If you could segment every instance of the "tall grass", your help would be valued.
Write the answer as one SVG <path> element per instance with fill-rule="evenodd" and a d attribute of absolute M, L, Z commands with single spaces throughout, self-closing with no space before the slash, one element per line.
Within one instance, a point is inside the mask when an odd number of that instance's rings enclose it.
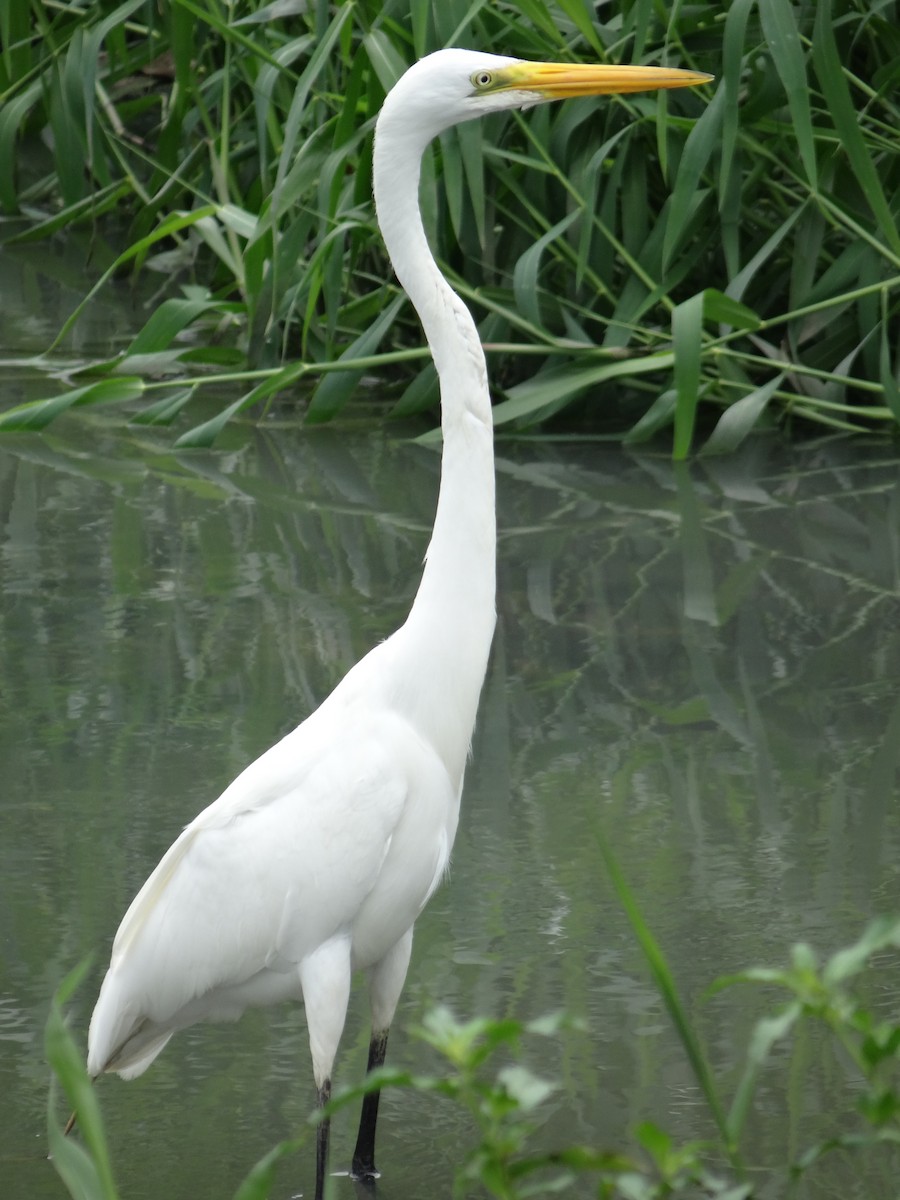
<path fill-rule="evenodd" d="M 53 239 L 77 224 L 114 219 L 123 224 L 122 253 L 108 273 L 161 270 L 176 283 L 127 350 L 108 363 L 87 363 L 75 389 L 4 414 L 0 428 L 37 427 L 70 405 L 122 400 L 136 420 L 181 423 L 183 443 L 209 442 L 234 413 L 301 391 L 307 420 L 326 420 L 340 411 L 362 376 L 376 368 L 402 380 L 392 410 L 405 415 L 434 408 L 436 385 L 413 315 L 398 293 L 372 221 L 370 143 L 374 117 L 386 91 L 411 60 L 441 45 L 458 44 L 527 57 L 668 63 L 710 71 L 717 79 L 705 89 L 540 107 L 529 115 L 471 123 L 445 135 L 426 165 L 421 199 L 440 261 L 475 310 L 492 362 L 498 424 L 612 432 L 634 442 L 666 433 L 676 455 L 730 450 L 754 427 L 798 419 L 837 429 L 895 428 L 900 419 L 900 154 L 900 17 L 896 0 L 756 0 L 665 6 L 646 0 L 592 6 L 581 0 L 401 0 L 265 5 L 256 0 L 131 0 L 80 5 L 33 2 L 0 9 L 0 162 L 0 207 L 17 220 L 15 240 Z M 181 411 L 203 387 L 226 378 L 242 384 L 230 407 L 193 429 Z M 91 291 L 47 350 L 63 345 Z"/>

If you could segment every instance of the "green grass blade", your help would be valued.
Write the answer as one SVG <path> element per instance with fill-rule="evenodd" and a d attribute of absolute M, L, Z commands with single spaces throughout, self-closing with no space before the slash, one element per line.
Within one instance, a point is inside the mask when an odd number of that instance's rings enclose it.
<path fill-rule="evenodd" d="M 87 191 L 86 167 L 86 146 L 82 134 L 84 113 L 79 89 L 77 84 L 82 66 L 83 35 L 77 30 L 63 64 L 56 63 L 51 77 L 49 93 L 49 121 L 53 136 L 54 162 L 63 201 L 68 205 L 76 203 L 84 197 Z"/>
<path fill-rule="evenodd" d="M 542 256 L 547 248 L 558 238 L 582 215 L 580 211 L 574 210 L 549 229 L 523 253 L 516 263 L 513 274 L 513 290 L 517 306 L 525 318 L 537 326 L 541 325 L 539 274 Z"/>
<path fill-rule="evenodd" d="M 78 1115 L 78 1127 L 88 1149 L 65 1137 L 54 1107 L 54 1087 L 50 1092 L 48 1103 L 48 1134 L 53 1165 L 76 1200 L 118 1200 L 100 1109 L 80 1051 L 70 1036 L 61 1009 L 85 976 L 90 962 L 85 961 L 66 976 L 54 996 L 45 1028 L 45 1054 L 56 1078 L 61 1083 L 68 1102 Z"/>
<path fill-rule="evenodd" d="M 759 0 L 759 11 L 763 30 L 774 65 L 786 93 L 794 131 L 802 163 L 812 190 L 818 192 L 818 177 L 814 136 L 805 59 L 793 7 L 787 0 Z"/>
<path fill-rule="evenodd" d="M 703 292 L 679 304 L 672 312 L 672 334 L 675 357 L 675 372 L 676 404 L 674 418 L 674 436 L 673 457 L 677 460 L 685 459 L 690 451 L 699 399 L 703 321 Z"/>
<path fill-rule="evenodd" d="M 727 1125 L 730 1141 L 737 1146 L 750 1112 L 758 1078 L 774 1045 L 791 1031 L 803 1014 L 803 1006 L 798 1002 L 790 1004 L 774 1017 L 761 1019 L 755 1026 L 747 1052 L 747 1060 L 728 1113 Z"/>
<path fill-rule="evenodd" d="M 363 45 L 382 90 L 386 94 L 402 75 L 408 65 L 407 59 L 402 56 L 383 30 L 375 29 L 366 34 L 363 39 Z"/>
<path fill-rule="evenodd" d="M 278 1165 L 284 1158 L 297 1152 L 307 1144 L 310 1139 L 308 1133 L 296 1138 L 279 1143 L 258 1162 L 253 1167 L 235 1193 L 234 1200 L 268 1200 L 272 1195 L 276 1180 L 276 1170 Z"/>
<path fill-rule="evenodd" d="M 720 87 L 688 136 L 679 164 L 669 205 L 663 244 L 663 268 L 667 269 L 687 230 L 689 219 L 693 214 L 701 176 L 720 141 L 726 96 L 724 88 Z"/>
<path fill-rule="evenodd" d="M 68 334 L 91 300 L 116 272 L 133 260 L 141 257 L 158 242 L 171 237 L 217 211 L 215 205 L 207 205 L 188 213 L 174 213 L 166 217 L 152 233 L 134 243 L 107 268 L 64 323 L 48 349 L 53 350 Z"/>
<path fill-rule="evenodd" d="M 782 383 L 784 376 L 778 375 L 760 387 L 755 389 L 730 405 L 722 415 L 699 453 L 706 455 L 732 453 L 756 426 L 775 392 Z"/>
<path fill-rule="evenodd" d="M 877 220 L 882 233 L 896 254 L 900 252 L 900 232 L 897 221 L 886 198 L 878 172 L 868 151 L 859 123 L 859 115 L 854 108 L 835 40 L 831 11 L 833 0 L 818 0 L 813 41 L 813 64 L 826 102 L 861 191 Z"/>
<path fill-rule="evenodd" d="M 575 430 L 583 417 L 584 372 L 616 377 L 589 347 L 620 353 L 625 376 L 651 370 L 676 303 L 704 291 L 704 330 L 719 322 L 718 340 L 700 341 L 702 405 L 724 421 L 709 444 L 720 447 L 744 433 L 756 404 L 765 417 L 840 421 L 843 427 L 895 429 L 899 407 L 896 358 L 897 280 L 886 279 L 885 263 L 900 263 L 897 87 L 900 37 L 884 0 L 873 6 L 734 0 L 717 13 L 696 4 L 630 0 L 616 16 L 580 0 L 519 0 L 512 7 L 476 0 L 291 5 L 180 0 L 155 8 L 144 0 L 46 5 L 0 5 L 0 155 L 11 166 L 0 178 L 0 207 L 23 211 L 10 240 L 37 240 L 100 217 L 114 205 L 135 243 L 110 268 L 144 270 L 164 255 L 183 270 L 196 261 L 211 295 L 232 298 L 216 351 L 236 355 L 226 362 L 161 348 L 188 311 L 166 308 L 141 332 L 128 373 L 147 375 L 170 353 L 206 383 L 211 366 L 230 378 L 295 355 L 330 378 L 313 407 L 339 408 L 353 379 L 334 370 L 336 354 L 378 317 L 392 286 L 382 246 L 372 235 L 370 132 L 384 94 L 411 60 L 447 40 L 497 46 L 524 58 L 647 60 L 661 44 L 671 60 L 710 69 L 721 78 L 706 110 L 695 93 L 540 106 L 525 116 L 460 126 L 443 161 L 428 153 L 419 194 L 438 258 L 458 284 L 470 264 L 480 286 L 459 289 L 478 305 L 495 379 L 521 379 L 526 360 L 511 344 L 514 337 L 534 356 L 546 345 L 545 367 L 498 407 L 498 419 L 531 424 L 569 409 Z M 620 436 L 634 439 L 670 423 L 671 368 L 662 368 L 655 402 L 646 388 L 624 389 Z M 678 370 L 678 454 L 685 453 L 697 398 L 687 405 L 690 352 Z M 748 336 L 761 325 L 787 340 L 776 364 Z M 397 408 L 435 406 L 435 391 L 425 380 Z M 95 262 L 108 263 L 109 225 L 98 223 Z M 760 390 L 790 361 L 787 381 L 764 404 Z M 546 236 L 577 209 L 585 215 L 560 237 Z M 679 313 L 679 352 L 691 340 Z M 151 411 L 175 415 L 162 400 Z M 81 304 L 60 333 L 69 334 Z M 866 402 L 874 388 L 884 404 Z"/>
<path fill-rule="evenodd" d="M 722 58 L 722 87 L 725 94 L 719 166 L 719 187 L 720 197 L 725 197 L 728 193 L 740 123 L 740 103 L 744 58 L 744 46 L 748 19 L 755 0 L 733 0 L 725 17 Z"/>
<path fill-rule="evenodd" d="M 439 403 L 439 387 L 437 374 L 432 362 L 428 362 L 409 384 L 391 411 L 391 415 L 398 418 L 413 416 L 436 408 Z"/>
<path fill-rule="evenodd" d="M 2 66 L 2 79 L 0 87 L 8 81 L 23 77 L 30 71 L 32 60 L 32 51 L 30 43 L 31 22 L 28 6 L 24 4 L 6 3 L 0 5 L 0 62 Z"/>
<path fill-rule="evenodd" d="M 886 402 L 897 424 L 900 425 L 900 386 L 897 369 L 892 360 L 892 355 L 897 354 L 897 346 L 892 346 L 889 334 L 889 321 L 887 288 L 882 294 L 881 334 L 879 356 L 879 376 L 884 392 Z"/>
<path fill-rule="evenodd" d="M 167 349 L 178 335 L 199 316 L 206 312 L 220 310 L 221 303 L 205 296 L 197 299 L 173 298 L 165 301 L 154 312 L 126 350 L 126 357 L 156 352 Z"/>
<path fill-rule="evenodd" d="M 730 281 L 725 289 L 725 294 L 732 299 L 741 300 L 754 278 L 761 269 L 772 261 L 782 242 L 805 210 L 802 206 L 791 211 L 744 266 L 738 274 Z"/>
<path fill-rule="evenodd" d="M 15 172 L 11 168 L 16 161 L 15 147 L 17 138 L 32 109 L 42 97 L 44 88 L 41 80 L 37 80 L 18 94 L 0 105 L 0 161 L 9 166 L 0 172 L 0 205 L 6 212 L 14 212 L 17 206 L 17 195 L 15 185 Z"/>
<path fill-rule="evenodd" d="M 0 415 L 0 430 L 19 431 L 42 429 L 58 416 L 73 407 L 91 405 L 124 404 L 139 398 L 145 391 L 144 381 L 136 377 L 120 377 L 107 379 L 65 392 L 49 399 L 30 401 L 17 406 Z"/>
<path fill-rule="evenodd" d="M 280 214 L 287 206 L 281 190 L 293 164 L 304 123 L 304 117 L 310 92 L 322 73 L 326 70 L 338 42 L 344 24 L 350 17 L 352 9 L 349 4 L 338 9 L 326 32 L 315 48 L 294 87 L 290 106 L 282 133 L 282 143 L 275 183 L 271 203 L 273 214 Z"/>
<path fill-rule="evenodd" d="M 314 392 L 307 411 L 306 420 L 312 423 L 322 422 L 332 419 L 348 400 L 364 371 L 360 368 L 353 368 L 352 360 L 368 357 L 376 351 L 406 300 L 405 293 L 396 296 L 378 318 L 361 336 L 354 340 L 340 358 L 340 362 L 347 361 L 348 369 L 331 371 L 323 379 Z"/>
<path fill-rule="evenodd" d="M 532 423 L 555 410 L 562 404 L 580 396 L 597 385 L 617 378 L 669 371 L 675 362 L 673 353 L 667 352 L 632 359 L 608 359 L 586 366 L 573 364 L 552 368 L 510 389 L 506 400 L 494 406 L 493 417 L 495 428 L 512 421 Z"/>
<path fill-rule="evenodd" d="M 485 211 L 486 213 L 483 144 L 483 126 L 481 122 L 468 122 L 458 127 L 457 133 L 460 155 L 463 167 L 470 210 L 474 216 L 476 235 L 479 247 L 483 249 L 485 245 Z"/>
<path fill-rule="evenodd" d="M 442 180 L 442 188 L 446 203 L 446 209 L 455 238 L 460 241 L 463 233 L 464 187 L 463 167 L 459 133 L 459 129 L 451 129 L 440 135 L 441 152 L 440 157 Z"/>
<path fill-rule="evenodd" d="M 671 425 L 674 417 L 676 394 L 674 388 L 669 388 L 657 395 L 650 406 L 626 434 L 622 441 L 627 445 L 636 445 L 646 442 Z"/>
<path fill-rule="evenodd" d="M 268 52 L 262 44 L 243 33 L 233 24 L 219 16 L 214 7 L 197 4 L 190 0 L 173 0 L 174 3 L 180 6 L 203 24 L 208 26 L 226 43 L 233 43 L 241 47 L 252 56 L 280 69 L 282 69 L 276 58 Z"/>
<path fill-rule="evenodd" d="M 584 0 L 559 0 L 559 7 L 566 15 L 595 54 L 602 60 L 606 58 L 607 51 L 597 34 L 593 14 Z"/>
<path fill-rule="evenodd" d="M 7 244 L 25 244 L 42 240 L 61 230 L 76 226 L 83 221 L 95 222 L 107 213 L 127 202 L 132 193 L 130 185 L 124 182 L 117 182 L 96 191 L 74 204 L 34 222 L 9 238 Z M 5 114 L 5 110 L 0 109 L 0 122 Z M 0 172 L 0 181 L 5 173 Z"/>
<path fill-rule="evenodd" d="M 175 441 L 175 445 L 177 449 L 204 448 L 210 446 L 231 418 L 292 385 L 307 371 L 306 364 L 295 364 L 276 372 L 232 403 L 228 405 L 215 416 L 189 430 Z"/>
<path fill-rule="evenodd" d="M 760 328 L 761 318 L 752 309 L 715 288 L 706 288 L 703 293 L 703 312 L 704 320 L 734 328 L 752 331 Z"/>
<path fill-rule="evenodd" d="M 823 981 L 827 984 L 833 986 L 844 983 L 850 978 L 861 972 L 873 956 L 888 948 L 895 949 L 900 945 L 900 918 L 893 916 L 882 916 L 872 920 L 855 943 L 836 952 L 824 966 L 822 974 Z"/>
<path fill-rule="evenodd" d="M 738 1153 L 732 1142 L 723 1108 L 720 1102 L 710 1067 L 699 1038 L 682 1004 L 669 966 L 659 945 L 645 921 L 636 900 L 623 875 L 602 830 L 598 829 L 597 836 L 600 852 L 613 887 L 646 960 L 656 987 L 674 1025 L 722 1141 L 723 1147 L 736 1170 L 743 1171 Z"/>

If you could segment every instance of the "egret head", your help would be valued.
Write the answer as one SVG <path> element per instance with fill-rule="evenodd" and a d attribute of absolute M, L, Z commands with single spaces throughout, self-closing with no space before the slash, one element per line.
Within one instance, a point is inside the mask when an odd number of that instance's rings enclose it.
<path fill-rule="evenodd" d="M 543 101 L 589 95 L 625 93 L 692 86 L 710 80 L 712 76 L 689 70 L 623 65 L 565 64 L 528 61 L 461 49 L 442 49 L 420 60 L 409 69 L 391 91 L 384 104 L 379 124 L 391 124 L 412 134 L 415 129 L 424 144 L 451 126 L 489 113 L 514 108 L 526 108 Z"/>

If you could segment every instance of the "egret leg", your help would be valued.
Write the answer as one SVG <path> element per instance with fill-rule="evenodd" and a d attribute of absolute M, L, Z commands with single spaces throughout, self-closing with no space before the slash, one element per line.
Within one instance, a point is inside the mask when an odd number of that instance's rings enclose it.
<path fill-rule="evenodd" d="M 326 1118 L 319 1123 L 316 1134 L 316 1179 L 315 1200 L 323 1200 L 325 1178 L 327 1170 L 330 1124 L 330 1119 Z M 327 1104 L 331 1096 L 331 1078 L 325 1080 L 321 1087 L 317 1087 L 317 1103 L 320 1109 Z"/>
<path fill-rule="evenodd" d="M 368 1071 L 372 1072 L 384 1064 L 389 1030 L 404 983 L 412 947 L 412 929 L 411 927 L 369 972 L 369 987 L 373 1031 L 369 1046 Z M 357 1142 L 352 1162 L 352 1177 L 362 1181 L 371 1181 L 378 1177 L 374 1159 L 376 1127 L 380 1096 L 378 1091 L 367 1094 L 364 1098 Z"/>
<path fill-rule="evenodd" d="M 379 1174 L 375 1165 L 374 1157 L 375 1137 L 380 1091 L 369 1092 L 364 1098 L 358 1135 L 352 1162 L 352 1178 L 357 1179 L 375 1179 Z M 370 1073 L 383 1065 L 385 1060 L 389 1029 L 373 1033 L 369 1048 L 367 1072 Z"/>
<path fill-rule="evenodd" d="M 344 1022 L 349 995 L 351 971 L 349 939 L 336 938 L 318 947 L 300 963 L 299 972 L 306 1013 L 317 1099 L 320 1108 L 330 1100 L 333 1065 Z M 325 1119 L 317 1126 L 316 1147 L 316 1200 L 323 1200 L 329 1141 L 329 1120 Z"/>

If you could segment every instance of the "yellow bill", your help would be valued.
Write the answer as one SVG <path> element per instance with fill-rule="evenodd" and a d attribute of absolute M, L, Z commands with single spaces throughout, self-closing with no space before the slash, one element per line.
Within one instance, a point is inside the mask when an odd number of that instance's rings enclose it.
<path fill-rule="evenodd" d="M 632 65 L 564 64 L 522 61 L 496 71 L 479 73 L 472 80 L 478 90 L 485 93 L 514 90 L 534 92 L 546 100 L 601 94 L 617 94 L 695 86 L 713 79 L 712 75 L 685 69 Z"/>

